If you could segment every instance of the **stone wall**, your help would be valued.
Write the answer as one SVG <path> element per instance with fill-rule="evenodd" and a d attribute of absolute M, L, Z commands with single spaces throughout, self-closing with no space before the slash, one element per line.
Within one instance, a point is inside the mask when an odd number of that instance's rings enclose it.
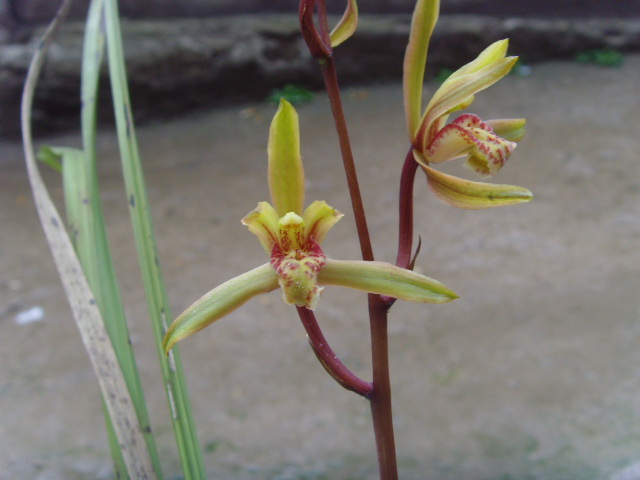
<path fill-rule="evenodd" d="M 581 17 L 619 17 L 640 16 L 640 0 L 442 0 L 441 9 L 443 14 L 487 14 L 492 16 Z M 119 0 L 120 10 L 123 16 L 136 19 L 216 16 L 217 15 L 270 13 L 288 13 L 296 11 L 299 0 Z M 62 0 L 0 0 L 0 24 L 13 24 L 34 25 L 49 22 Z M 393 13 L 411 13 L 416 0 L 360 0 L 359 5 L 362 12 L 370 14 Z M 83 19 L 89 0 L 76 0 L 72 7 L 71 18 Z M 339 13 L 344 7 L 346 0 L 327 2 L 330 9 L 335 13 Z"/>
<path fill-rule="evenodd" d="M 123 24 L 124 45 L 135 114 L 139 120 L 242 101 L 262 101 L 272 89 L 291 83 L 302 85 L 312 89 L 321 87 L 321 78 L 317 66 L 310 58 L 300 34 L 296 15 L 263 15 L 173 19 L 139 20 L 124 19 Z M 442 15 L 432 41 L 428 74 L 433 75 L 443 68 L 456 68 L 468 61 L 492 41 L 507 37 L 511 39 L 510 52 L 521 56 L 526 62 L 572 58 L 577 52 L 607 47 L 626 52 L 640 51 L 640 18 L 553 18 L 497 17 L 470 15 Z M 362 15 L 357 34 L 338 49 L 337 58 L 341 84 L 345 86 L 399 80 L 410 21 L 410 14 Z M 84 27 L 81 20 L 65 24 L 51 52 L 37 92 L 34 116 L 34 131 L 44 133 L 78 125 L 81 48 Z M 25 30 L 19 43 L 0 43 L 0 136 L 15 136 L 19 134 L 19 101 L 26 70 L 43 28 Z M 101 90 L 102 114 L 110 119 L 108 87 Z M 106 72 L 102 72 L 103 86 L 108 83 Z"/>

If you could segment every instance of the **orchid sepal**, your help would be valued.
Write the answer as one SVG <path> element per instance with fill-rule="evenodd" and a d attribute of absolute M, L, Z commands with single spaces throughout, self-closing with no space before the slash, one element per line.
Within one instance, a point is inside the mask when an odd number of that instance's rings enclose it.
<path fill-rule="evenodd" d="M 257 295 L 270 292 L 278 288 L 278 276 L 271 265 L 267 263 L 250 271 L 240 275 L 218 286 L 203 296 L 183 312 L 171 325 L 166 331 L 163 342 L 163 346 L 165 353 L 169 352 L 175 343 L 203 329 L 219 319 L 235 310 Z"/>
<path fill-rule="evenodd" d="M 415 272 L 385 262 L 373 261 L 348 261 L 327 259 L 325 265 L 318 274 L 318 282 L 322 285 L 332 285 L 346 287 L 370 293 L 374 293 L 412 302 L 441 304 L 449 302 L 459 297 L 453 291 L 438 281 Z"/>
<path fill-rule="evenodd" d="M 270 125 L 268 145 L 268 176 L 269 190 L 274 208 L 280 217 L 289 212 L 301 213 L 304 203 L 305 182 L 300 146 L 299 122 L 297 112 L 288 101 L 281 99 L 278 109 Z"/>
<path fill-rule="evenodd" d="M 523 187 L 471 181 L 440 172 L 419 161 L 421 167 L 426 173 L 429 187 L 439 200 L 454 207 L 473 210 L 490 208 L 511 205 L 528 202 L 534 197 L 529 190 Z"/>
<path fill-rule="evenodd" d="M 493 43 L 487 47 L 473 60 L 457 70 L 446 79 L 444 83 L 450 82 L 456 79 L 456 78 L 476 72 L 487 66 L 500 60 L 505 57 L 508 49 L 509 39 L 502 39 Z"/>
<path fill-rule="evenodd" d="M 418 0 L 413 13 L 409 41 L 405 53 L 403 64 L 403 88 L 407 127 L 412 143 L 419 127 L 422 105 L 422 93 L 428 48 L 430 40 L 438 18 L 440 2 L 432 0 Z"/>

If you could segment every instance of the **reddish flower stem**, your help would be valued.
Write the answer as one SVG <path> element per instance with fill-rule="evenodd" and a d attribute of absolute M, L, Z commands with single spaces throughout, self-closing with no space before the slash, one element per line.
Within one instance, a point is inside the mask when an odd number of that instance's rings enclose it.
<path fill-rule="evenodd" d="M 398 476 L 392 412 L 392 403 L 388 351 L 388 332 L 387 325 L 389 305 L 379 295 L 369 294 L 369 306 L 373 375 L 373 390 L 369 396 L 375 437 L 380 477 L 381 480 L 397 480 Z"/>
<path fill-rule="evenodd" d="M 396 265 L 403 268 L 410 268 L 412 257 L 413 225 L 413 194 L 415 177 L 418 166 L 418 164 L 413 157 L 413 147 L 411 147 L 406 156 L 401 175 L 399 199 L 399 232 L 398 249 Z"/>
<path fill-rule="evenodd" d="M 342 103 L 333 54 L 319 59 L 325 85 L 330 103 L 339 140 L 340 148 L 357 229 L 363 260 L 370 261 L 375 260 L 367 224 L 366 217 L 358 180 Z M 320 26 L 320 33 L 325 44 L 330 45 L 329 30 L 327 24 L 325 0 L 318 0 L 318 10 Z"/>
<path fill-rule="evenodd" d="M 370 323 L 373 375 L 373 388 L 365 395 L 370 401 L 380 475 L 380 480 L 398 480 L 391 402 L 391 391 L 389 373 L 387 318 L 390 303 L 378 295 L 370 294 L 368 298 Z M 349 190 L 363 259 L 367 261 L 373 261 L 374 257 L 363 204 L 341 99 L 336 70 L 332 52 L 327 55 L 313 54 L 322 50 L 321 45 L 330 46 L 325 0 L 318 0 L 317 8 L 320 26 L 320 33 L 316 32 L 312 35 L 308 32 L 303 32 L 306 41 L 316 42 L 309 45 L 311 53 L 319 60 L 339 139 L 340 147 Z M 315 0 L 301 0 L 301 17 L 314 7 Z M 310 27 L 308 20 L 302 24 L 303 30 Z M 323 347 L 329 348 L 323 340 Z"/>
<path fill-rule="evenodd" d="M 307 333 L 310 344 L 318 359 L 325 369 L 341 386 L 366 398 L 371 394 L 373 388 L 372 384 L 361 379 L 349 370 L 339 359 L 330 347 L 323 334 L 312 311 L 304 307 L 297 307 L 298 314 Z"/>
<path fill-rule="evenodd" d="M 415 179 L 418 164 L 413 157 L 413 147 L 411 147 L 406 156 L 401 175 L 399 194 L 399 229 L 398 250 L 397 254 L 396 265 L 403 268 L 413 269 L 412 249 L 413 235 L 413 195 Z M 382 300 L 389 308 L 395 303 L 396 299 L 392 297 L 382 296 Z"/>

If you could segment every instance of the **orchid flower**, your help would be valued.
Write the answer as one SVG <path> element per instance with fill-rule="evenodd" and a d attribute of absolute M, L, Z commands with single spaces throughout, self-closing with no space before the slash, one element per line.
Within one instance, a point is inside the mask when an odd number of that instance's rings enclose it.
<path fill-rule="evenodd" d="M 426 174 L 430 188 L 442 202 L 461 208 L 477 209 L 509 205 L 529 201 L 532 197 L 531 192 L 523 187 L 475 182 L 442 173 L 430 166 L 461 157 L 466 157 L 465 166 L 485 177 L 494 175 L 505 163 L 524 134 L 525 119 L 505 119 L 484 121 L 476 115 L 467 113 L 460 116 L 451 123 L 446 123 L 452 113 L 467 108 L 474 100 L 475 94 L 489 87 L 508 74 L 518 57 L 506 57 L 508 39 L 497 41 L 484 50 L 477 58 L 452 74 L 435 93 L 422 114 L 422 89 L 428 46 L 439 12 L 439 0 L 418 0 L 413 15 L 410 37 L 405 56 L 403 81 L 406 119 L 413 150 L 413 156 Z"/>
<path fill-rule="evenodd" d="M 326 257 L 320 245 L 329 231 L 343 215 L 323 201 L 314 201 L 303 212 L 305 180 L 300 149 L 298 117 L 294 108 L 285 99 L 281 101 L 270 128 L 268 146 L 268 177 L 272 203 L 260 202 L 256 208 L 241 220 L 255 236 L 270 257 L 270 262 L 234 278 L 211 290 L 180 315 L 167 330 L 164 340 L 164 348 L 167 353 L 176 342 L 204 328 L 242 305 L 255 296 L 281 288 L 285 303 L 314 310 L 318 304 L 324 285 L 337 285 L 414 302 L 445 303 L 457 298 L 456 294 L 438 281 L 412 271 L 383 262 L 333 260 Z"/>

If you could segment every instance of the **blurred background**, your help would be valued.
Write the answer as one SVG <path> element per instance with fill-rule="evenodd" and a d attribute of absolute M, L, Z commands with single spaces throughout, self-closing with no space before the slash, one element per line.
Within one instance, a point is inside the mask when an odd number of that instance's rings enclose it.
<path fill-rule="evenodd" d="M 514 72 L 478 96 L 469 110 L 485 119 L 527 117 L 527 134 L 494 182 L 526 186 L 536 195 L 530 204 L 478 212 L 455 210 L 436 201 L 420 174 L 416 180 L 416 231 L 424 242 L 416 268 L 453 288 L 462 298 L 444 306 L 395 305 L 390 316 L 390 349 L 398 455 L 402 480 L 640 480 L 640 163 L 640 88 L 640 3 L 631 0 L 443 1 L 443 14 L 431 45 L 424 93 L 428 99 L 444 78 L 498 38 L 511 37 L 510 52 L 522 58 Z M 265 253 L 239 220 L 269 195 L 266 183 L 266 137 L 278 96 L 289 95 L 299 110 L 308 202 L 321 198 L 346 214 L 325 241 L 325 252 L 333 258 L 358 258 L 359 251 L 334 128 L 316 64 L 309 58 L 298 32 L 295 1 L 122 2 L 125 44 L 140 145 L 170 302 L 175 316 L 212 287 L 266 261 Z M 96 381 L 72 319 L 31 199 L 17 130 L 19 97 L 26 67 L 54 2 L 0 0 L 0 447 L 0 479 L 76 480 L 113 478 Z M 375 451 L 367 403 L 336 385 L 317 362 L 295 313 L 274 293 L 255 300 L 180 345 L 210 479 L 237 480 L 375 480 Z M 336 51 L 347 117 L 376 254 L 379 260 L 394 261 L 398 180 L 407 145 L 400 79 L 412 1 L 361 1 L 359 32 Z M 133 247 L 105 76 L 99 142 L 101 185 L 113 251 L 166 478 L 181 478 Z M 78 146 L 78 95 L 83 6 L 80 2 L 49 57 L 37 97 L 34 121 L 38 145 Z M 370 367 L 366 295 L 328 287 L 318 309 L 318 319 L 335 351 L 349 367 L 368 379 Z M 59 174 L 42 167 L 54 200 L 62 200 Z M 473 178 L 454 161 L 444 171 Z"/>

